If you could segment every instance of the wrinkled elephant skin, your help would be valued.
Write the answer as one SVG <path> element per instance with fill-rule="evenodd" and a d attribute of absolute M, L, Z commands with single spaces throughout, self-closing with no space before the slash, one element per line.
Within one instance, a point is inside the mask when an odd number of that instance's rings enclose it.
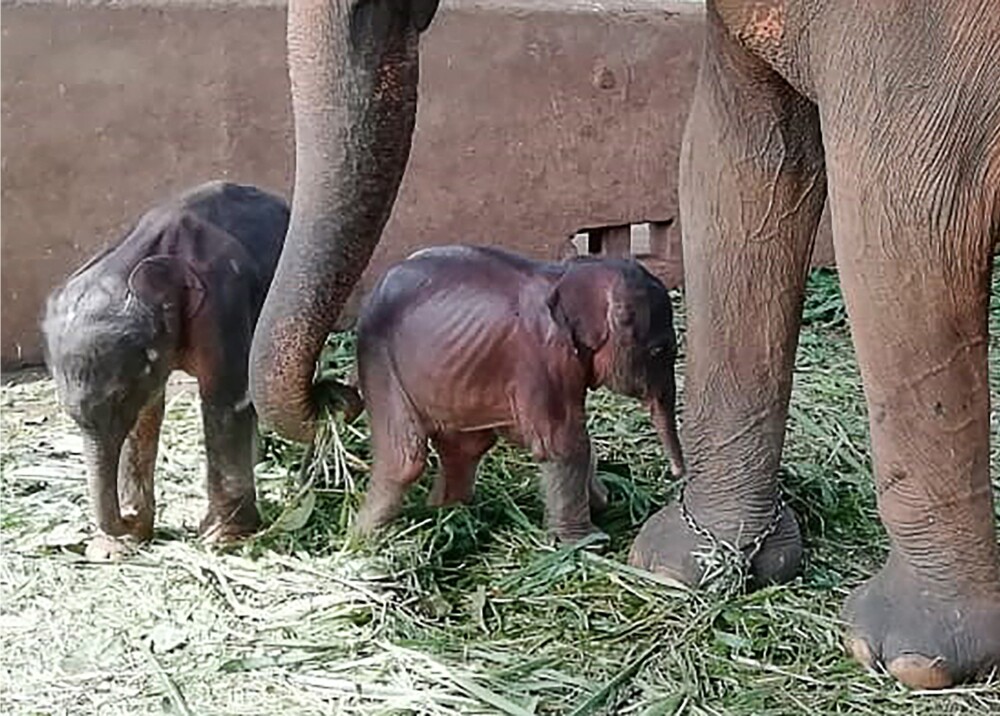
<path fill-rule="evenodd" d="M 416 111 L 419 32 L 429 25 L 438 0 L 290 0 L 288 8 L 288 49 L 296 141 L 296 168 L 291 221 L 272 290 L 266 299 L 251 351 L 251 395 L 263 422 L 290 439 L 311 441 L 319 408 L 313 390 L 314 369 L 323 345 L 374 250 L 391 211 L 408 158 Z M 333 385 L 323 393 L 350 396 L 343 386 Z"/>
<path fill-rule="evenodd" d="M 590 517 L 606 505 L 607 493 L 595 476 L 585 412 L 586 391 L 602 387 L 648 402 L 663 425 L 664 444 L 678 473 L 682 468 L 674 417 L 676 341 L 669 294 L 661 282 L 632 260 L 575 259 L 560 263 L 537 262 L 500 249 L 457 245 L 423 250 L 389 269 L 366 300 L 358 321 L 358 376 L 372 426 L 373 466 L 370 490 L 357 522 L 361 532 L 371 532 L 397 515 L 404 493 L 424 470 L 428 440 L 434 444 L 442 466 L 430 498 L 433 505 L 471 500 L 477 464 L 499 434 L 527 447 L 542 464 L 549 528 L 561 542 L 571 543 L 598 531 Z"/>
<path fill-rule="evenodd" d="M 690 480 L 684 503 L 698 524 L 731 543 L 762 533 L 774 509 L 808 258 L 824 200 L 829 193 L 837 260 L 868 404 L 879 512 L 890 536 L 890 557 L 881 572 L 853 593 L 845 608 L 850 651 L 865 664 L 880 664 L 912 687 L 941 687 L 985 673 L 1000 662 L 1000 572 L 989 471 L 989 399 L 987 361 L 987 317 L 991 259 L 1000 227 L 1000 12 L 987 0 L 933 3 L 709 2 L 706 44 L 682 152 L 681 191 L 688 326 L 685 440 Z M 649 520 L 637 538 L 630 558 L 635 564 L 694 581 L 690 552 L 705 546 L 672 504 Z M 793 575 L 801 543 L 790 523 L 767 540 L 751 566 L 759 582 Z"/>

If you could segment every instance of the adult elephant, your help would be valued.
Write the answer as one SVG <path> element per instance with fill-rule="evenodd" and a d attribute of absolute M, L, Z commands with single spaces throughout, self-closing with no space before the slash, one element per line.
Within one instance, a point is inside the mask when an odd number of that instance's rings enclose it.
<path fill-rule="evenodd" d="M 868 402 L 880 515 L 890 535 L 891 552 L 883 569 L 851 596 L 845 610 L 853 653 L 863 663 L 883 663 L 907 685 L 940 688 L 1000 664 L 1000 571 L 989 472 L 989 401 L 987 377 L 987 310 L 991 257 L 1000 229 L 1000 19 L 994 0 L 755 2 L 708 0 L 705 50 L 683 150 L 681 185 L 688 320 L 686 443 L 690 473 L 683 504 L 669 506 L 646 522 L 633 547 L 632 562 L 697 583 L 702 569 L 692 555 L 723 541 L 753 552 L 750 569 L 758 582 L 787 580 L 799 567 L 802 542 L 793 513 L 781 506 L 777 482 L 808 261 L 825 196 L 831 199 L 835 247 Z M 252 359 L 252 395 L 263 420 L 291 438 L 309 440 L 315 426 L 313 371 L 320 348 L 379 239 L 407 161 L 416 105 L 418 36 L 436 11 L 437 0 L 290 0 L 288 37 L 297 143 L 294 203 L 287 243 L 255 337 Z"/>

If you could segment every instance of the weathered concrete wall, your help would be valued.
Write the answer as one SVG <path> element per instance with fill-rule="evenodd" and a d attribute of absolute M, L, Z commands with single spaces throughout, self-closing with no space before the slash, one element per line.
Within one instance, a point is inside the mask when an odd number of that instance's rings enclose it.
<path fill-rule="evenodd" d="M 0 352 L 4 365 L 39 360 L 38 320 L 46 294 L 99 247 L 118 238 L 147 206 L 171 193 L 215 176 L 258 184 L 287 195 L 292 173 L 290 100 L 284 62 L 284 12 L 282 7 L 111 6 L 4 3 L 2 50 L 2 316 Z"/>
<path fill-rule="evenodd" d="M 593 5 L 552 0 L 446 0 L 423 41 L 420 104 L 411 160 L 395 209 L 362 288 L 368 286 L 386 264 L 421 246 L 458 241 L 505 244 L 540 257 L 562 256 L 577 230 L 651 222 L 649 265 L 674 285 L 681 274 L 676 202 L 677 158 L 701 40 L 702 11 L 699 4 L 628 0 Z M 225 177 L 289 194 L 292 174 L 292 129 L 284 51 L 285 5 L 279 0 L 127 0 L 114 3 L 4 2 L 2 57 L 2 330 L 0 356 L 5 366 L 39 360 L 37 321 L 46 294 L 94 251 L 119 236 L 143 209 L 164 196 L 210 178 Z M 612 252 L 629 250 L 628 230 L 593 231 L 591 244 Z"/>

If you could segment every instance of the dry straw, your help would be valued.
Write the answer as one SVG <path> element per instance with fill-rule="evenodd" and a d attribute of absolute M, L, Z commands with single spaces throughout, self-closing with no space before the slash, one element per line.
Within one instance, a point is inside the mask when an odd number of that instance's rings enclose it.
<path fill-rule="evenodd" d="M 200 544 L 193 531 L 204 505 L 200 416 L 196 392 L 189 381 L 172 389 L 157 471 L 158 529 L 156 540 L 120 565 L 85 563 L 80 549 L 90 525 L 78 432 L 57 408 L 49 381 L 5 385 L 2 391 L 0 615 L 0 711 L 11 714 L 568 714 L 983 714 L 1000 712 L 1000 683 L 996 679 L 939 693 L 910 693 L 883 675 L 864 673 L 842 654 L 838 608 L 848 590 L 868 576 L 885 556 L 885 539 L 875 514 L 862 394 L 834 274 L 819 271 L 810 280 L 784 464 L 783 485 L 802 523 L 809 555 L 802 577 L 791 584 L 746 594 L 695 593 L 626 565 L 627 550 L 642 520 L 676 493 L 676 485 L 663 478 L 664 459 L 640 406 L 600 392 L 590 397 L 590 424 L 612 505 L 601 524 L 613 539 L 606 555 L 551 547 L 543 531 L 535 465 L 523 451 L 500 445 L 484 462 L 474 505 L 440 510 L 425 508 L 426 485 L 415 488 L 399 521 L 373 542 L 354 544 L 346 536 L 367 481 L 368 447 L 365 419 L 349 425 L 326 423 L 311 454 L 269 435 L 263 443 L 258 474 L 261 506 L 270 528 L 231 550 L 213 551 Z M 991 390 L 1000 395 L 1000 279 L 993 279 Z M 351 368 L 352 339 L 347 335 L 332 339 L 322 367 L 345 379 Z M 1000 476 L 1000 420 L 993 411 L 993 476 Z"/>

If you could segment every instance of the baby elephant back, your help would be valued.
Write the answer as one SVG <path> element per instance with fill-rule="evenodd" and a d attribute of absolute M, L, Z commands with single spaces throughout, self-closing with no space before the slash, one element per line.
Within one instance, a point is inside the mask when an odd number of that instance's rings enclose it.
<path fill-rule="evenodd" d="M 252 187 L 213 181 L 195 188 L 171 203 L 148 212 L 122 244 L 123 263 L 130 266 L 129 287 L 133 293 L 153 305 L 170 303 L 167 293 L 182 287 L 188 297 L 186 315 L 191 318 L 208 302 L 220 319 L 235 311 L 234 319 L 249 309 L 254 322 L 267 292 L 282 248 L 289 214 L 284 200 Z"/>

